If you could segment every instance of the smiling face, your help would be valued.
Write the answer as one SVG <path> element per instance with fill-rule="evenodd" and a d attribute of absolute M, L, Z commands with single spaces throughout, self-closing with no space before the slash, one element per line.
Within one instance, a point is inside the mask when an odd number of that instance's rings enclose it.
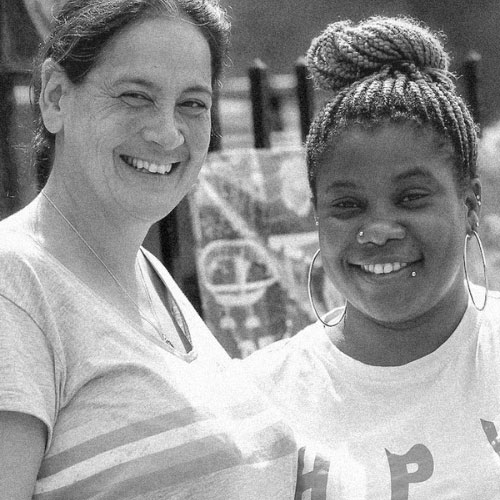
<path fill-rule="evenodd" d="M 205 158 L 210 139 L 211 77 L 211 58 L 208 43 L 198 29 L 185 19 L 159 18 L 142 20 L 126 28 L 115 36 L 103 50 L 98 63 L 81 84 L 72 84 L 65 78 L 62 82 L 55 123 L 46 121 L 47 128 L 56 135 L 56 153 L 53 172 L 64 180 L 60 183 L 72 196 L 96 205 L 96 207 L 144 220 L 158 220 L 172 210 L 193 185 Z"/>
<path fill-rule="evenodd" d="M 329 277 L 349 303 L 349 307 L 379 323 L 394 324 L 417 321 L 437 308 L 449 307 L 450 315 L 466 298 L 462 261 L 464 240 L 471 212 L 466 205 L 467 197 L 458 186 L 454 176 L 453 151 L 449 144 L 440 140 L 436 133 L 429 129 L 407 123 L 379 125 L 370 130 L 355 128 L 349 129 L 336 139 L 334 147 L 324 154 L 320 164 L 316 185 L 320 243 L 323 265 Z"/>

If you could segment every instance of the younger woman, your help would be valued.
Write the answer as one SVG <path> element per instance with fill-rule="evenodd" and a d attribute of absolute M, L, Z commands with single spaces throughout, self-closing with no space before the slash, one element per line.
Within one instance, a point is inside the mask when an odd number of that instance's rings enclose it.
<path fill-rule="evenodd" d="M 345 307 L 333 311 L 292 338 L 255 354 L 245 361 L 271 399 L 282 408 L 302 443 L 296 499 L 367 500 L 489 499 L 500 498 L 500 295 L 487 289 L 486 274 L 481 287 L 469 284 L 470 251 L 481 244 L 478 233 L 481 193 L 476 164 L 477 132 L 469 111 L 456 92 L 448 67 L 449 59 L 438 37 L 412 20 L 374 17 L 357 25 L 346 22 L 333 23 L 313 42 L 308 54 L 309 66 L 317 84 L 333 93 L 312 124 L 306 146 L 308 173 L 318 226 L 322 263 L 329 278 L 345 298 Z"/>

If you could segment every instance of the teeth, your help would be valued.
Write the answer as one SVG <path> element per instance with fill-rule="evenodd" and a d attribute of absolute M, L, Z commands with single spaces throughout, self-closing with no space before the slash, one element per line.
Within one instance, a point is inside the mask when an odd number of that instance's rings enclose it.
<path fill-rule="evenodd" d="M 364 265 L 361 266 L 364 271 L 375 274 L 387 274 L 398 271 L 408 265 L 408 263 L 395 262 L 395 263 L 376 264 Z"/>
<path fill-rule="evenodd" d="M 148 172 L 161 174 L 162 175 L 166 173 L 170 173 L 172 169 L 172 164 L 160 165 L 136 158 L 128 156 L 122 155 L 122 158 L 125 162 L 139 170 L 143 169 L 148 171 Z"/>

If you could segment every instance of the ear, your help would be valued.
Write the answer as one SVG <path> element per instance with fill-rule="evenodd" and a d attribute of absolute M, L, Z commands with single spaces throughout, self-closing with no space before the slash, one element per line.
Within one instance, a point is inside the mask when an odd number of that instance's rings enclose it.
<path fill-rule="evenodd" d="M 470 234 L 473 230 L 477 231 L 479 224 L 479 219 L 481 208 L 481 183 L 478 177 L 469 180 L 469 185 L 466 189 L 465 198 L 466 196 L 465 202 L 467 209 L 467 233 Z"/>
<path fill-rule="evenodd" d="M 64 110 L 62 104 L 62 99 L 66 94 L 71 84 L 62 67 L 56 63 L 51 59 L 47 59 L 42 63 L 41 78 L 41 89 L 39 101 L 40 110 L 44 124 L 48 131 L 55 134 L 61 131 L 63 127 Z"/>

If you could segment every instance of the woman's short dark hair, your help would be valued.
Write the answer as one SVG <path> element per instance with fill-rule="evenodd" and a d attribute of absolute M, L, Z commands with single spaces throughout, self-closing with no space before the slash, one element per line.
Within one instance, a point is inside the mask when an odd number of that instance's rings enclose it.
<path fill-rule="evenodd" d="M 56 137 L 45 128 L 38 104 L 41 90 L 41 67 L 44 60 L 50 58 L 62 68 L 71 82 L 77 84 L 83 82 L 86 76 L 96 65 L 107 42 L 127 26 L 141 20 L 160 15 L 170 17 L 186 16 L 198 27 L 208 43 L 211 55 L 212 85 L 216 85 L 221 74 L 228 47 L 230 24 L 223 9 L 219 5 L 218 0 L 67 0 L 57 14 L 49 38 L 42 44 L 35 63 L 32 86 L 34 94 L 35 132 L 33 143 L 33 166 L 37 172 L 39 185 L 43 185 L 50 172 Z"/>
<path fill-rule="evenodd" d="M 455 90 L 454 77 L 449 71 L 449 57 L 439 36 L 421 23 L 409 18 L 394 18 L 372 17 L 356 25 L 348 21 L 334 23 L 328 26 L 319 37 L 314 39 L 308 52 L 308 65 L 316 84 L 320 88 L 333 93 L 333 97 L 323 106 L 311 126 L 306 143 L 306 153 L 309 182 L 315 202 L 317 169 L 324 151 L 332 145 L 333 139 L 349 126 L 355 124 L 373 126 L 378 123 L 410 121 L 430 126 L 453 145 L 455 156 L 455 172 L 459 185 L 464 187 L 468 179 L 477 177 L 477 128 L 466 105 Z"/>

